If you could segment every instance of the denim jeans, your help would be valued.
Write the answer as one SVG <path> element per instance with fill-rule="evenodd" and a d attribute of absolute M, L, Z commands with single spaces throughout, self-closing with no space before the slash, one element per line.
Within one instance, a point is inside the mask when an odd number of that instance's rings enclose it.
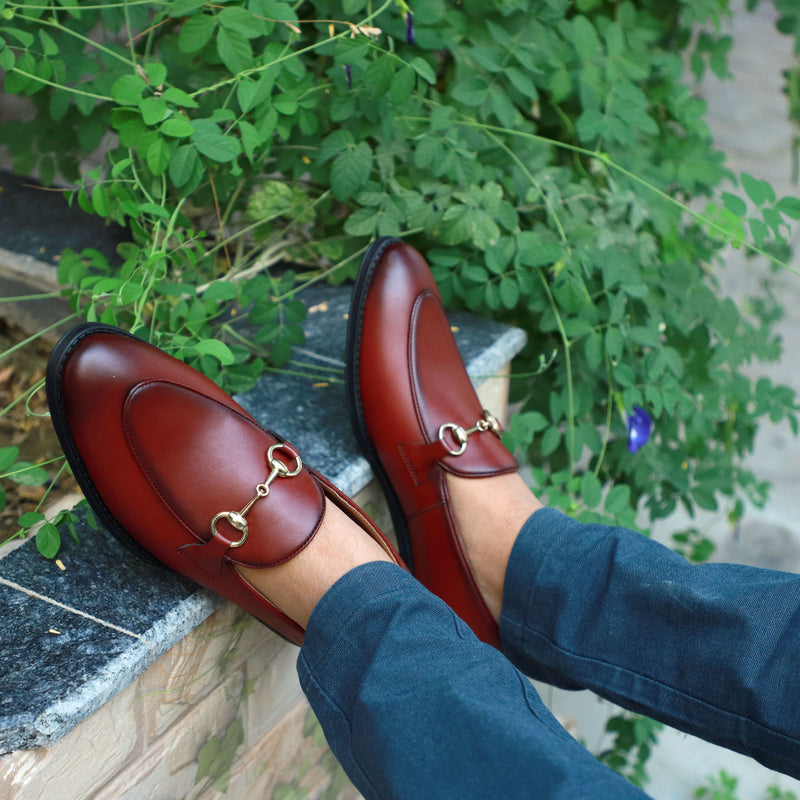
<path fill-rule="evenodd" d="M 659 544 L 625 529 L 581 524 L 553 510 L 543 509 L 530 516 L 516 541 L 507 572 L 500 631 L 503 653 L 479 641 L 451 610 L 398 567 L 384 563 L 367 564 L 350 572 L 329 590 L 313 612 L 298 662 L 300 680 L 336 756 L 365 798 L 513 798 L 619 800 L 646 796 L 601 764 L 564 731 L 544 705 L 524 675 L 567 688 L 587 688 L 626 707 L 750 756 L 777 770 L 800 778 L 800 576 L 727 564 L 694 566 Z"/>

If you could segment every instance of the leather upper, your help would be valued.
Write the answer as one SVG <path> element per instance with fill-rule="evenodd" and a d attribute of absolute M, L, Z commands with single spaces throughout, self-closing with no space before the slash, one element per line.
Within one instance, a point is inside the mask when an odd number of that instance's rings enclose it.
<path fill-rule="evenodd" d="M 402 506 L 408 525 L 415 575 L 433 591 L 442 597 L 486 640 L 497 644 L 496 627 L 476 586 L 451 512 L 444 473 L 473 478 L 516 471 L 517 463 L 496 435 L 488 431 L 472 433 L 461 456 L 447 453 L 459 446 L 449 430 L 439 437 L 440 426 L 449 422 L 469 430 L 485 413 L 466 372 L 430 269 L 418 251 L 398 240 L 386 247 L 372 272 L 361 316 L 358 344 L 359 370 L 358 386 L 364 422 L 383 469 Z"/>
<path fill-rule="evenodd" d="M 233 565 L 267 567 L 289 560 L 309 543 L 322 521 L 326 497 L 346 511 L 394 557 L 393 551 L 366 517 L 319 474 L 303 466 L 295 475 L 274 475 L 265 491 L 263 487 L 273 469 L 266 459 L 270 448 L 287 473 L 297 471 L 299 456 L 292 446 L 261 427 L 211 380 L 157 349 L 122 332 L 105 327 L 73 335 L 70 346 L 60 353 L 56 371 L 48 375 L 48 394 L 56 428 L 79 483 L 102 520 L 126 543 L 137 545 L 174 570 L 236 602 L 295 643 L 301 643 L 304 631 L 239 576 Z M 245 516 L 248 534 L 241 546 L 242 531 L 223 516 L 218 518 L 212 535 L 212 520 L 223 512 L 240 512 L 257 496 Z"/>

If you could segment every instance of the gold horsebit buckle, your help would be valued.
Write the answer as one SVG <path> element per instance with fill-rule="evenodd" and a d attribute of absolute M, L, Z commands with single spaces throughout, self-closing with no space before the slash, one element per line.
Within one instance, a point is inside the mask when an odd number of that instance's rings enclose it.
<path fill-rule="evenodd" d="M 229 548 L 237 548 L 244 544 L 248 536 L 248 527 L 246 516 L 254 504 L 260 499 L 268 496 L 270 491 L 270 484 L 277 478 L 292 477 L 299 474 L 303 466 L 300 456 L 293 453 L 283 443 L 278 443 L 271 446 L 267 453 L 267 463 L 270 468 L 270 472 L 264 482 L 256 485 L 256 493 L 240 511 L 223 511 L 214 516 L 210 525 L 212 536 L 220 535 L 217 529 L 218 520 L 224 519 L 235 529 L 242 532 L 241 538 L 230 544 Z M 294 469 L 290 469 L 286 464 L 278 459 L 274 454 L 278 450 L 284 451 L 297 460 Z"/>
<path fill-rule="evenodd" d="M 484 414 L 482 418 L 477 421 L 473 427 L 466 429 L 460 425 L 453 423 L 445 423 L 440 426 L 438 433 L 438 438 L 447 449 L 448 445 L 444 437 L 446 432 L 449 431 L 459 447 L 448 449 L 447 455 L 458 456 L 465 452 L 468 442 L 468 438 L 471 434 L 481 432 L 490 431 L 499 438 L 502 433 L 502 428 L 499 422 L 488 410 L 484 410 Z"/>

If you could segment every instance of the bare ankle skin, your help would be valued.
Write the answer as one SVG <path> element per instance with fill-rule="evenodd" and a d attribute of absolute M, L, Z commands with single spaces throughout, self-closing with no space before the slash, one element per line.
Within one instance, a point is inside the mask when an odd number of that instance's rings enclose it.
<path fill-rule="evenodd" d="M 447 483 L 457 527 L 468 556 L 473 573 L 486 603 L 495 620 L 499 621 L 502 604 L 504 582 L 510 554 L 520 529 L 531 514 L 543 506 L 517 473 L 482 478 L 461 478 L 448 474 Z"/>
<path fill-rule="evenodd" d="M 274 567 L 259 569 L 236 567 L 241 575 L 278 608 L 305 628 L 313 609 L 328 589 L 339 579 L 356 566 L 373 561 L 391 561 L 388 555 L 376 541 L 338 508 L 326 501 L 326 512 L 320 529 L 308 545 L 288 562 Z"/>

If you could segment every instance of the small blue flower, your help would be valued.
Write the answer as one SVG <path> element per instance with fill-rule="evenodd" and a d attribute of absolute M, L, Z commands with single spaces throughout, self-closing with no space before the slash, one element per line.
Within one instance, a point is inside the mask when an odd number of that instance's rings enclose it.
<path fill-rule="evenodd" d="M 347 64 L 344 67 L 345 72 L 347 81 L 348 89 L 352 89 L 352 70 L 351 65 Z"/>
<path fill-rule="evenodd" d="M 628 416 L 627 422 L 628 434 L 628 448 L 631 453 L 635 453 L 648 442 L 651 434 L 653 424 L 652 419 L 646 410 L 637 406 L 633 406 L 633 414 Z"/>
<path fill-rule="evenodd" d="M 406 14 L 406 41 L 410 44 L 414 44 L 415 40 L 415 34 L 413 14 L 409 10 Z"/>

